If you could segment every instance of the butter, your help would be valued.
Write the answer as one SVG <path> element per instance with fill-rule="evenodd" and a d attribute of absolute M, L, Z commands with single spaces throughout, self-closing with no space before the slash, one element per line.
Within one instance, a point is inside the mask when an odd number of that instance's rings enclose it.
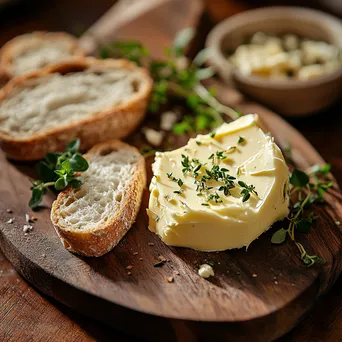
<path fill-rule="evenodd" d="M 284 218 L 288 213 L 289 199 L 287 191 L 288 187 L 288 168 L 281 152 L 271 136 L 264 133 L 259 126 L 257 115 L 246 115 L 231 123 L 220 126 L 213 135 L 198 135 L 195 139 L 190 139 L 187 145 L 174 151 L 156 154 L 155 161 L 152 167 L 154 175 L 150 185 L 150 197 L 147 212 L 149 219 L 149 229 L 159 235 L 163 242 L 171 246 L 182 246 L 204 251 L 217 251 L 236 248 L 246 247 L 276 221 Z M 254 191 L 247 191 L 249 198 L 244 201 L 244 184 Z M 221 171 L 221 177 L 212 175 L 215 168 Z M 230 176 L 230 184 L 223 180 Z M 224 189 L 227 184 L 233 185 Z M 183 166 L 190 164 L 188 168 Z"/>

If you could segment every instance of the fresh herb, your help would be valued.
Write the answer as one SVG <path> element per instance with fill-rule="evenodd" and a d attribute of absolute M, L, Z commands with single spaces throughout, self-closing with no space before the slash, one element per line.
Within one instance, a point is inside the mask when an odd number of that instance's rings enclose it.
<path fill-rule="evenodd" d="M 309 232 L 314 222 L 317 218 L 312 212 L 306 216 L 304 211 L 310 207 L 314 203 L 324 201 L 324 193 L 332 186 L 332 182 L 327 179 L 331 166 L 327 164 L 322 166 L 314 166 L 306 173 L 298 169 L 294 169 L 290 177 L 290 183 L 292 187 L 290 195 L 295 198 L 295 202 L 291 206 L 290 214 L 288 215 L 289 225 L 287 229 L 282 228 L 274 233 L 271 240 L 272 243 L 279 244 L 285 242 L 287 235 L 295 243 L 300 253 L 301 258 L 305 265 L 309 267 L 313 265 L 317 262 L 324 262 L 324 260 L 317 256 L 308 254 L 302 244 L 296 240 L 296 233 L 305 233 Z M 284 186 L 284 191 L 287 189 Z"/>
<path fill-rule="evenodd" d="M 154 156 L 157 151 L 155 149 L 148 145 L 143 145 L 145 146 L 141 147 L 140 152 L 145 158 L 152 156 Z"/>
<path fill-rule="evenodd" d="M 210 135 L 211 138 L 214 138 L 216 134 L 215 132 L 212 132 Z"/>
<path fill-rule="evenodd" d="M 238 181 L 238 184 L 243 188 L 241 192 L 239 193 L 243 195 L 242 201 L 245 202 L 250 198 L 251 194 L 258 196 L 257 192 L 255 190 L 255 186 L 251 185 L 247 185 L 246 183 L 242 181 Z"/>
<path fill-rule="evenodd" d="M 182 194 L 184 190 L 183 191 L 182 187 L 184 183 L 180 178 L 178 178 L 174 177 L 172 173 L 167 173 L 167 177 L 172 181 L 178 184 L 178 185 L 180 189 L 178 190 L 172 191 L 176 194 Z"/>
<path fill-rule="evenodd" d="M 66 186 L 70 185 L 75 188 L 79 188 L 84 180 L 76 173 L 86 171 L 89 166 L 87 162 L 78 151 L 80 143 L 79 139 L 75 139 L 68 145 L 63 153 L 47 153 L 44 160 L 38 163 L 37 168 L 38 173 L 41 179 L 34 182 L 31 188 L 32 195 L 28 205 L 33 209 L 38 208 L 49 187 L 53 187 L 58 191 L 63 190 Z"/>
<path fill-rule="evenodd" d="M 219 103 L 215 98 L 215 92 L 212 88 L 208 90 L 200 84 L 201 80 L 214 76 L 213 67 L 201 68 L 211 55 L 211 51 L 207 49 L 200 51 L 195 58 L 191 61 L 185 57 L 186 48 L 194 36 L 195 32 L 189 28 L 182 31 L 177 34 L 171 47 L 165 50 L 165 59 L 161 60 L 155 60 L 150 57 L 147 50 L 141 43 L 134 41 L 119 41 L 111 43 L 101 48 L 100 56 L 103 58 L 118 57 L 123 57 L 131 60 L 139 65 L 146 65 L 149 69 L 151 75 L 154 81 L 153 90 L 150 98 L 149 109 L 152 112 L 158 112 L 162 106 L 169 102 L 170 97 L 174 96 L 183 100 L 188 108 L 192 111 L 192 115 L 185 115 L 181 122 L 177 123 L 173 128 L 174 133 L 181 134 L 188 132 L 207 130 L 211 130 L 224 122 L 222 115 L 226 115 L 233 119 L 237 119 L 240 115 L 232 109 Z"/>
<path fill-rule="evenodd" d="M 241 144 L 245 142 L 246 140 L 246 139 L 240 136 L 238 140 L 237 144 Z"/>

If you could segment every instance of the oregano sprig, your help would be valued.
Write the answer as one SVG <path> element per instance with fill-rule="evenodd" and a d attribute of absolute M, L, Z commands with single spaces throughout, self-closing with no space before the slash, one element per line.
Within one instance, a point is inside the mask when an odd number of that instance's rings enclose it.
<path fill-rule="evenodd" d="M 190 110 L 190 114 L 184 116 L 181 122 L 176 123 L 173 128 L 173 132 L 177 134 L 181 134 L 189 132 L 211 130 L 224 122 L 223 114 L 233 119 L 239 118 L 240 114 L 231 108 L 223 105 L 215 97 L 215 89 L 206 89 L 200 82 L 214 75 L 214 71 L 212 67 L 207 67 L 203 68 L 204 63 L 210 58 L 211 52 L 208 48 L 199 52 L 192 61 L 185 57 L 186 48 L 195 35 L 195 31 L 189 27 L 179 32 L 176 36 L 171 46 L 165 50 L 165 58 L 162 60 L 155 60 L 150 57 L 148 51 L 140 42 L 134 41 L 117 41 L 104 46 L 100 50 L 100 58 L 121 57 L 129 59 L 139 65 L 145 65 L 148 69 L 154 81 L 153 90 L 150 98 L 149 109 L 152 113 L 159 111 L 162 106 L 169 102 L 170 98 L 175 97 L 183 100 L 185 104 Z"/>
<path fill-rule="evenodd" d="M 300 253 L 301 260 L 308 268 L 318 262 L 324 262 L 324 260 L 318 256 L 308 254 L 303 245 L 296 240 L 296 233 L 308 233 L 317 217 L 312 212 L 305 216 L 305 210 L 309 208 L 313 203 L 324 201 L 324 194 L 328 188 L 332 186 L 332 182 L 326 179 L 332 166 L 326 164 L 322 166 L 315 165 L 306 172 L 294 168 L 289 180 L 292 187 L 290 195 L 296 199 L 292 204 L 288 218 L 289 224 L 287 229 L 282 228 L 275 232 L 272 237 L 271 242 L 275 244 L 280 244 L 284 242 L 288 235 L 293 242 L 294 242 Z"/>
<path fill-rule="evenodd" d="M 80 144 L 79 139 L 75 139 L 68 144 L 64 152 L 48 153 L 45 156 L 44 160 L 38 163 L 37 170 L 41 180 L 37 180 L 33 182 L 33 186 L 31 187 L 32 193 L 29 205 L 32 209 L 37 209 L 41 202 L 49 187 L 54 187 L 55 190 L 59 191 L 70 185 L 75 188 L 79 188 L 83 182 L 82 178 L 78 176 L 78 172 L 83 172 L 87 170 L 89 166 L 86 160 L 78 151 Z"/>

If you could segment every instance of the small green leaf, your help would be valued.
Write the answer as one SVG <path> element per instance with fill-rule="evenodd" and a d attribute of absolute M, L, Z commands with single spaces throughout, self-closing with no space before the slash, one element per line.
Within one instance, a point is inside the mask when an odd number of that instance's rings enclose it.
<path fill-rule="evenodd" d="M 47 153 L 44 158 L 45 158 L 46 162 L 49 164 L 51 164 L 51 166 L 55 167 L 57 163 L 58 159 L 62 154 L 63 153 Z"/>
<path fill-rule="evenodd" d="M 246 183 L 242 181 L 238 181 L 238 184 L 242 187 L 247 188 L 247 184 Z"/>
<path fill-rule="evenodd" d="M 287 230 L 286 230 L 282 228 L 280 229 L 274 233 L 271 239 L 271 242 L 274 244 L 280 244 L 284 242 L 286 238 L 287 234 Z"/>
<path fill-rule="evenodd" d="M 245 138 L 244 138 L 240 136 L 239 135 L 238 144 L 241 144 L 245 142 Z"/>
<path fill-rule="evenodd" d="M 294 169 L 294 170 L 291 175 L 290 179 L 290 183 L 295 186 L 298 187 L 305 187 L 309 182 L 309 176 L 304 172 L 297 169 Z"/>
<path fill-rule="evenodd" d="M 306 219 L 302 219 L 297 222 L 296 222 L 295 226 L 295 230 L 302 233 L 306 233 L 309 232 L 309 231 L 312 226 L 312 221 Z"/>
<path fill-rule="evenodd" d="M 29 202 L 29 206 L 33 209 L 35 209 L 39 206 L 46 191 L 45 187 L 44 189 L 34 188 L 36 187 L 32 188 L 32 193 L 31 198 Z"/>
<path fill-rule="evenodd" d="M 37 164 L 37 172 L 39 176 L 43 181 L 44 182 L 48 182 L 53 181 L 56 179 L 56 175 L 54 172 L 53 166 L 48 164 L 44 161 L 42 161 Z"/>
<path fill-rule="evenodd" d="M 248 192 L 244 193 L 244 195 L 242 201 L 245 202 L 250 198 L 250 194 L 251 193 Z"/>
<path fill-rule="evenodd" d="M 59 191 L 65 188 L 68 184 L 68 183 L 65 177 L 62 177 L 58 179 L 55 184 L 55 189 Z"/>
<path fill-rule="evenodd" d="M 70 168 L 74 171 L 83 172 L 87 170 L 89 166 L 89 165 L 86 159 L 82 157 L 83 156 L 79 153 L 75 153 L 70 159 Z"/>
<path fill-rule="evenodd" d="M 78 150 L 80 146 L 80 141 L 79 139 L 75 139 L 73 140 L 66 146 L 65 151 L 66 152 L 76 153 Z"/>
<path fill-rule="evenodd" d="M 69 160 L 65 160 L 62 164 L 61 166 L 63 171 L 64 169 L 66 172 L 67 173 L 71 171 L 71 167 L 70 162 Z"/>

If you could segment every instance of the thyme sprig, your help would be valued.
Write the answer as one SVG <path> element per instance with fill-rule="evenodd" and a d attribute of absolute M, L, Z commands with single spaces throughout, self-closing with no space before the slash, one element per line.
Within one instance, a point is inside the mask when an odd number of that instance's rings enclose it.
<path fill-rule="evenodd" d="M 207 168 L 207 163 L 204 163 L 199 160 L 194 158 L 190 159 L 188 155 L 182 154 L 181 157 L 182 172 L 184 176 L 190 176 L 194 178 L 194 183 L 196 186 L 197 197 L 205 196 L 205 202 L 201 205 L 208 206 L 209 202 L 222 203 L 221 193 L 225 196 L 231 195 L 231 189 L 235 188 L 237 184 L 241 187 L 242 201 L 245 202 L 250 198 L 251 194 L 257 195 L 254 185 L 248 185 L 242 181 L 235 182 L 237 178 L 229 174 L 229 169 L 219 166 L 218 162 L 225 159 L 224 151 L 217 151 L 208 157 L 208 160 L 212 162 L 211 168 Z M 172 173 L 167 173 L 167 177 L 172 181 L 177 183 L 181 186 L 183 185 L 183 181 L 173 176 Z M 175 191 L 173 192 L 177 193 L 180 191 Z"/>
<path fill-rule="evenodd" d="M 297 169 L 294 169 L 290 177 L 290 183 L 292 187 L 290 194 L 291 198 L 295 197 L 295 201 L 292 204 L 288 218 L 289 224 L 287 229 L 282 228 L 275 232 L 272 237 L 271 242 L 275 244 L 280 244 L 284 242 L 288 236 L 294 242 L 300 253 L 301 259 L 308 268 L 318 262 L 324 262 L 324 260 L 318 256 L 308 254 L 302 244 L 297 241 L 296 237 L 296 233 L 308 233 L 317 217 L 312 212 L 305 216 L 305 210 L 309 208 L 313 203 L 319 203 L 324 202 L 324 195 L 328 188 L 332 187 L 332 182 L 326 179 L 331 167 L 328 163 L 322 166 L 315 166 L 309 169 L 307 173 Z"/>
<path fill-rule="evenodd" d="M 201 81 L 214 75 L 214 71 L 212 67 L 202 68 L 203 64 L 207 61 L 211 54 L 210 50 L 206 49 L 200 51 L 192 61 L 185 57 L 185 52 L 186 48 L 195 35 L 195 30 L 188 28 L 179 32 L 176 36 L 172 45 L 165 50 L 165 59 L 161 60 L 152 59 L 149 55 L 148 51 L 140 42 L 134 41 L 120 41 L 114 42 L 102 47 L 100 53 L 100 58 L 119 57 L 123 57 L 129 59 L 139 65 L 143 65 L 147 66 L 154 81 L 153 89 L 150 100 L 149 107 L 150 112 L 154 113 L 159 111 L 161 107 L 169 102 L 170 98 L 174 96 L 183 100 L 192 113 L 183 117 L 182 121 L 174 125 L 173 132 L 177 134 L 182 134 L 188 132 L 210 130 L 218 126 L 224 122 L 223 116 L 227 116 L 234 120 L 241 115 L 229 107 L 223 105 L 215 99 L 215 90 L 212 88 L 208 90 L 201 84 Z"/>
<path fill-rule="evenodd" d="M 37 180 L 33 182 L 33 186 L 31 187 L 32 193 L 29 205 L 32 209 L 37 209 L 41 202 L 49 187 L 54 187 L 54 189 L 58 191 L 62 190 L 70 184 L 73 188 L 79 188 L 83 182 L 82 178 L 78 176 L 78 172 L 82 172 L 87 170 L 89 166 L 87 162 L 78 151 L 80 144 L 79 139 L 75 139 L 69 143 L 63 153 L 47 153 L 43 161 L 39 162 L 37 166 L 37 171 L 42 180 Z"/>

